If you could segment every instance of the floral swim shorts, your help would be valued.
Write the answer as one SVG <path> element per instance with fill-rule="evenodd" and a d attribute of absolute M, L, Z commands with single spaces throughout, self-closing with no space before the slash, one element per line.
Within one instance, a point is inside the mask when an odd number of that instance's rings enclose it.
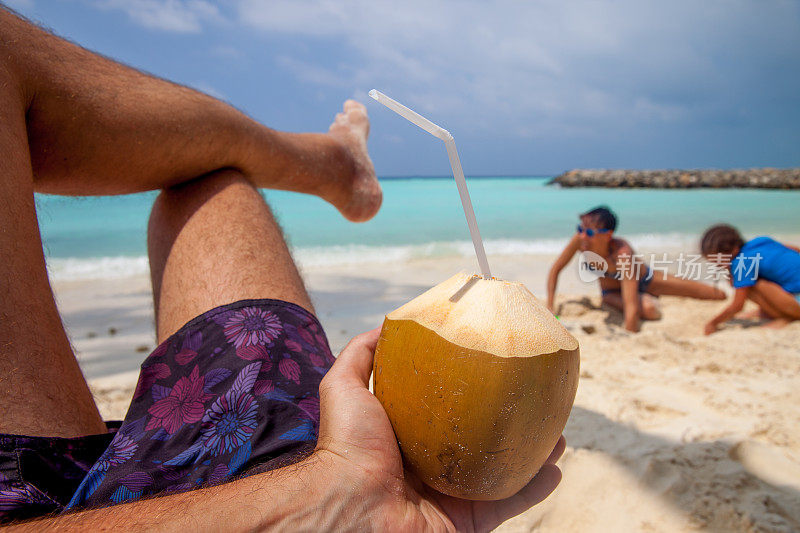
<path fill-rule="evenodd" d="M 74 509 L 116 504 L 154 494 L 185 491 L 284 466 L 300 460 L 315 448 L 319 421 L 319 383 L 334 361 L 322 326 L 311 313 L 293 303 L 264 299 L 241 301 L 214 309 L 190 321 L 153 351 L 143 363 L 130 407 L 123 423 L 109 423 L 109 433 L 75 438 L 32 437 L 0 434 L 0 523 Z"/>

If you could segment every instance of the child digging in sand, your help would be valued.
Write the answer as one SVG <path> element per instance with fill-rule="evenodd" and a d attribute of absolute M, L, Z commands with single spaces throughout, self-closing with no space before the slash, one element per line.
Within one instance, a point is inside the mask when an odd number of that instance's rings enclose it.
<path fill-rule="evenodd" d="M 655 297 L 662 295 L 684 296 L 693 298 L 722 300 L 726 297 L 721 290 L 706 284 L 669 275 L 664 272 L 654 275 L 648 266 L 636 257 L 632 248 L 626 241 L 614 236 L 618 218 L 609 208 L 601 206 L 580 215 L 576 234 L 571 239 L 551 268 L 548 279 L 548 306 L 553 312 L 558 275 L 577 252 L 591 252 L 600 256 L 605 263 L 597 272 L 602 294 L 602 302 L 623 312 L 625 329 L 638 332 L 641 320 L 658 320 L 661 316 Z"/>
<path fill-rule="evenodd" d="M 745 302 L 748 298 L 758 305 L 761 317 L 771 319 L 768 325 L 779 328 L 791 321 L 800 319 L 800 248 L 782 244 L 769 237 L 762 236 L 746 242 L 736 228 L 725 224 L 710 227 L 701 238 L 701 254 L 713 263 L 729 270 L 731 283 L 735 290 L 732 303 L 705 325 L 705 334 L 711 334 L 718 330 L 721 324 L 729 320 L 742 310 Z"/>

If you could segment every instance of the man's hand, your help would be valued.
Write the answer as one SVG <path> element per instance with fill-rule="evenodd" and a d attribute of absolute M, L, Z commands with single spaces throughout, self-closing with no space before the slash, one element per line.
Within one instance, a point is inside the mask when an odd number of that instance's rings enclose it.
<path fill-rule="evenodd" d="M 555 489 L 561 478 L 561 472 L 555 464 L 566 448 L 563 435 L 545 464 L 533 480 L 515 495 L 501 501 L 467 501 L 444 495 L 428 487 L 404 469 L 395 436 L 386 413 L 377 399 L 368 389 L 379 328 L 354 338 L 343 351 L 320 385 L 321 417 L 318 445 L 314 454 L 332 469 L 332 478 L 357 504 L 352 504 L 375 529 L 487 531 L 545 499 Z"/>
<path fill-rule="evenodd" d="M 379 331 L 375 330 L 356 337 L 345 349 L 321 383 L 321 423 L 317 450 L 304 461 L 268 472 L 197 490 L 135 501 L 130 503 L 43 519 L 10 527 L 15 531 L 90 531 L 103 529 L 214 530 L 238 531 L 317 530 L 488 531 L 546 498 L 561 480 L 561 471 L 554 465 L 565 449 L 565 440 L 561 438 L 543 467 L 531 482 L 512 497 L 498 501 L 466 501 L 446 496 L 424 485 L 416 478 L 403 470 L 402 461 L 391 425 L 380 403 L 367 387 Z"/>

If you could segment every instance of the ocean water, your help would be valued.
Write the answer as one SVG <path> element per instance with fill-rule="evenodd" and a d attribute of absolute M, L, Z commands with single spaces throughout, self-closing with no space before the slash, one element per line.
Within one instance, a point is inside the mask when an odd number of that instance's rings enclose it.
<path fill-rule="evenodd" d="M 726 221 L 738 227 L 747 237 L 765 234 L 781 236 L 800 236 L 800 191 L 780 191 L 741 189 L 705 190 L 611 189 L 563 189 L 547 185 L 544 177 L 486 178 L 467 179 L 480 229 L 489 255 L 557 253 L 575 230 L 578 214 L 602 203 L 611 207 L 620 219 L 617 233 L 630 240 L 637 249 L 696 252 L 698 235 L 709 225 Z M 344 220 L 332 206 L 315 197 L 280 191 L 264 191 L 283 229 L 298 261 L 305 266 L 403 261 L 416 258 L 474 254 L 454 180 L 450 178 L 397 178 L 381 180 L 384 191 L 384 203 L 379 215 L 365 224 L 353 224 Z M 58 279 L 112 278 L 147 272 L 146 247 L 147 217 L 156 192 L 114 197 L 78 198 L 37 195 L 38 217 L 51 276 Z"/>

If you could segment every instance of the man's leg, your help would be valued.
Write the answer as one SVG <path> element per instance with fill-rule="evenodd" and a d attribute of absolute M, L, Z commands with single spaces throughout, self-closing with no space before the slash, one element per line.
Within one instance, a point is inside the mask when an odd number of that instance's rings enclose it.
<path fill-rule="evenodd" d="M 97 461 L 73 495 L 68 508 L 95 507 L 165 491 L 187 491 L 202 484 L 226 482 L 237 476 L 272 469 L 301 459 L 314 448 L 318 423 L 319 384 L 333 360 L 318 321 L 311 315 L 312 307 L 277 224 L 258 191 L 236 170 L 212 172 L 188 183 L 163 191 L 154 204 L 149 225 L 148 242 L 156 311 L 158 349 L 146 359 L 125 420 L 108 448 L 116 461 Z M 146 481 L 134 494 L 124 487 L 132 468 Z"/>
<path fill-rule="evenodd" d="M 333 205 L 350 221 L 366 221 L 376 213 L 381 203 L 381 191 L 366 149 L 367 117 L 365 107 L 353 101 L 348 101 L 327 134 L 279 132 L 263 126 L 227 104 L 209 96 L 135 70 L 67 42 L 13 15 L 0 4 L 0 57 L 17 76 L 27 97 L 25 118 L 36 192 L 82 196 L 120 194 L 168 188 L 222 168 L 235 168 L 258 187 L 316 194 Z"/>
<path fill-rule="evenodd" d="M 154 205 L 149 224 L 148 243 L 155 304 L 158 342 L 162 342 L 189 320 L 217 306 L 244 299 L 269 298 L 289 301 L 313 312 L 313 308 L 277 223 L 261 195 L 239 172 L 229 170 L 215 172 L 183 185 L 163 191 Z"/>
<path fill-rule="evenodd" d="M 105 432 L 105 428 L 73 353 L 59 316 L 48 280 L 34 206 L 33 181 L 25 124 L 25 102 L 20 90 L 0 60 L 0 186 L 0 321 L 0 433 L 68 437 Z"/>
<path fill-rule="evenodd" d="M 276 221 L 266 203 L 252 183 L 261 183 L 259 177 L 246 177 L 237 170 L 218 170 L 186 183 L 164 190 L 154 204 L 148 228 L 148 246 L 159 344 L 189 320 L 215 307 L 243 299 L 272 298 L 294 303 L 314 313 L 314 309 Z M 356 160 L 368 160 L 366 143 L 370 125 L 362 105 L 348 100 L 329 129 L 330 135 L 349 147 Z M 351 196 L 349 208 L 362 211 L 368 203 L 373 211 L 380 202 L 380 194 L 371 186 Z M 340 184 L 343 192 L 361 188 L 366 181 L 378 186 L 370 164 L 365 170 L 351 175 L 349 182 Z M 318 195 L 318 185 L 312 180 L 296 191 Z M 324 174 L 315 179 L 328 181 Z M 336 195 L 337 190 L 325 193 Z"/>

